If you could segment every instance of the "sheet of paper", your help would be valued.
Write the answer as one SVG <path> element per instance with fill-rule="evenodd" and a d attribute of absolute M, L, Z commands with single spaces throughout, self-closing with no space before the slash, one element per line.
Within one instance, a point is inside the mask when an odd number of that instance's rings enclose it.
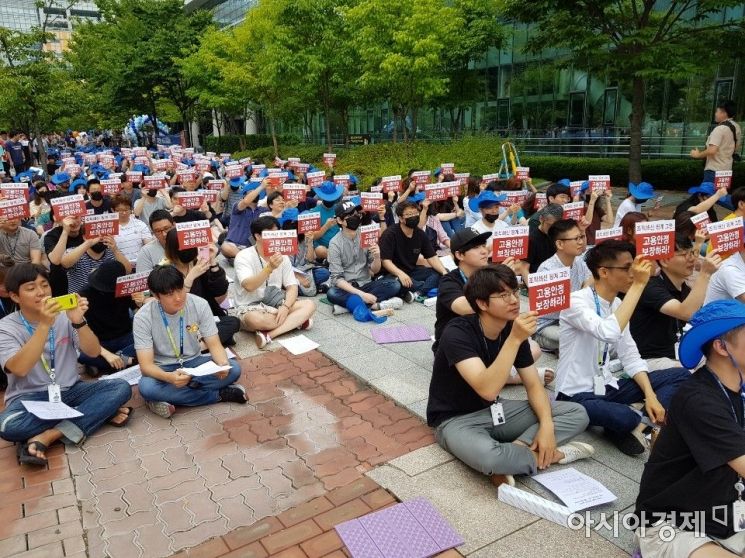
<path fill-rule="evenodd" d="M 126 381 L 131 385 L 137 385 L 141 377 L 142 377 L 139 365 L 135 365 L 130 367 L 100 378 L 99 381 L 103 381 L 115 379 L 122 379 Z"/>
<path fill-rule="evenodd" d="M 607 489 L 603 484 L 573 468 L 567 468 L 561 470 L 534 475 L 532 478 L 548 489 L 562 501 L 570 511 L 575 512 L 617 500 L 616 496 Z"/>
<path fill-rule="evenodd" d="M 28 412 L 43 420 L 57 420 L 75 418 L 83 416 L 83 414 L 63 403 L 51 403 L 47 401 L 21 401 Z"/>
<path fill-rule="evenodd" d="M 192 376 L 197 377 L 209 375 L 214 374 L 221 371 L 229 370 L 231 366 L 221 366 L 212 361 L 209 361 L 199 366 L 194 368 L 183 368 L 184 373 L 188 374 Z"/>
<path fill-rule="evenodd" d="M 448 256 L 440 256 L 439 258 L 443 266 L 449 271 L 451 271 L 457 268 L 457 265 L 451 255 L 446 255 Z"/>
<path fill-rule="evenodd" d="M 230 358 L 237 359 L 237 355 L 229 348 L 225 348 L 226 354 L 228 358 Z"/>
<path fill-rule="evenodd" d="M 277 339 L 279 343 L 294 355 L 302 354 L 318 348 L 319 344 L 311 340 L 304 335 L 297 335 L 293 337 Z"/>
<path fill-rule="evenodd" d="M 305 277 L 306 276 L 308 275 L 308 272 L 302 270 L 296 267 L 293 267 L 292 269 L 294 273 Z"/>

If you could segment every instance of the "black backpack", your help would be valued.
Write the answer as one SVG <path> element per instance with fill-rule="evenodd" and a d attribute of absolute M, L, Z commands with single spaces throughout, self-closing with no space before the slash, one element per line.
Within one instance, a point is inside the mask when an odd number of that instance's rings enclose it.
<path fill-rule="evenodd" d="M 736 149 L 738 139 L 737 138 L 737 131 L 735 127 L 731 122 L 727 120 L 719 124 L 729 128 L 733 135 L 735 146 Z M 733 161 L 740 162 L 742 159 L 739 153 L 735 152 L 733 154 Z"/>

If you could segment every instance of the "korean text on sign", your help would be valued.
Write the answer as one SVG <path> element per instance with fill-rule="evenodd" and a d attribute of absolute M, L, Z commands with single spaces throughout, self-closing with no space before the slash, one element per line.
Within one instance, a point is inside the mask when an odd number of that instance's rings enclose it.
<path fill-rule="evenodd" d="M 61 219 L 65 217 L 74 217 L 81 216 L 86 214 L 86 207 L 82 195 L 76 194 L 74 195 L 52 199 L 51 204 L 53 208 L 54 215 L 57 219 Z"/>
<path fill-rule="evenodd" d="M 147 280 L 150 272 L 143 272 L 122 276 L 116 279 L 115 293 L 115 297 L 121 297 L 128 296 L 134 293 L 142 292 L 148 289 Z"/>
<path fill-rule="evenodd" d="M 115 236 L 119 234 L 119 219 L 118 214 L 104 214 L 97 215 L 87 215 L 83 218 L 84 230 L 84 238 L 89 239 L 105 236 Z"/>
<path fill-rule="evenodd" d="M 528 259 L 529 230 L 529 226 L 518 226 L 514 227 L 502 228 L 494 231 L 492 238 L 492 262 L 501 262 L 508 258 L 524 259 Z"/>
<path fill-rule="evenodd" d="M 707 212 L 703 211 L 702 213 L 695 214 L 690 217 L 691 222 L 694 224 L 697 230 L 706 230 L 707 225 L 711 222 Z"/>
<path fill-rule="evenodd" d="M 743 217 L 737 217 L 732 219 L 708 224 L 707 229 L 711 239 L 713 249 L 718 251 L 721 254 L 729 254 L 740 250 L 743 246 Z"/>
<path fill-rule="evenodd" d="M 395 175 L 391 176 L 386 176 L 381 179 L 380 184 L 382 187 L 382 191 L 386 193 L 390 191 L 396 192 L 400 191 L 402 178 L 401 175 Z"/>
<path fill-rule="evenodd" d="M 29 200 L 29 185 L 22 183 L 10 183 L 6 184 L 1 184 L 0 189 L 5 199 L 17 199 L 21 198 L 27 201 Z"/>
<path fill-rule="evenodd" d="M 585 210 L 584 202 L 578 202 L 568 203 L 563 205 L 563 219 L 573 219 L 579 221 L 584 216 Z"/>
<path fill-rule="evenodd" d="M 519 180 L 528 180 L 530 175 L 530 168 L 528 167 L 516 167 L 515 170 L 515 177 Z"/>
<path fill-rule="evenodd" d="M 363 192 L 360 194 L 361 200 L 361 204 L 363 211 L 370 212 L 377 212 L 381 204 L 383 204 L 383 196 L 382 192 Z"/>
<path fill-rule="evenodd" d="M 306 174 L 306 179 L 308 184 L 311 188 L 320 186 L 325 179 L 325 171 L 313 171 L 315 172 L 310 172 Z"/>
<path fill-rule="evenodd" d="M 301 184 L 284 184 L 282 191 L 283 198 L 286 200 L 293 200 L 298 202 L 302 202 L 306 200 L 306 190 L 305 185 Z"/>
<path fill-rule="evenodd" d="M 715 188 L 717 189 L 724 188 L 728 189 L 731 187 L 732 181 L 733 172 L 730 170 L 726 170 L 722 171 L 715 171 Z"/>
<path fill-rule="evenodd" d="M 186 249 L 208 245 L 211 241 L 211 234 L 209 222 L 205 220 L 194 221 L 181 223 L 176 223 L 177 236 L 179 243 L 179 249 Z"/>
<path fill-rule="evenodd" d="M 380 233 L 380 226 L 377 222 L 372 224 L 360 227 L 360 247 L 363 249 L 368 249 L 378 244 Z"/>
<path fill-rule="evenodd" d="M 199 209 L 205 203 L 205 195 L 201 192 L 180 192 L 175 195 L 176 203 L 186 209 Z"/>
<path fill-rule="evenodd" d="M 323 157 L 324 164 L 330 168 L 334 166 L 336 158 L 336 154 L 332 153 L 325 153 L 324 152 Z"/>
<path fill-rule="evenodd" d="M 102 189 L 102 193 L 107 196 L 114 196 L 120 191 L 121 187 L 121 180 L 117 178 L 111 178 L 109 179 L 105 179 L 100 181 Z"/>
<path fill-rule="evenodd" d="M 15 199 L 0 200 L 0 218 L 9 219 L 18 219 L 30 217 L 29 203 L 25 199 L 19 198 L 13 198 Z"/>
<path fill-rule="evenodd" d="M 660 221 L 641 222 L 635 223 L 636 250 L 637 254 L 651 259 L 668 259 L 673 257 L 675 252 L 675 220 L 658 220 Z"/>
<path fill-rule="evenodd" d="M 610 175 L 590 175 L 588 178 L 589 185 L 589 189 L 591 193 L 596 191 L 601 194 L 606 192 L 611 189 Z"/>
<path fill-rule="evenodd" d="M 622 239 L 623 231 L 622 227 L 613 227 L 615 228 L 601 229 L 597 230 L 595 234 L 595 245 L 599 244 L 606 240 L 618 240 Z"/>
<path fill-rule="evenodd" d="M 311 233 L 321 229 L 321 217 L 320 213 L 316 211 L 314 211 L 307 213 L 302 213 L 298 215 L 298 233 L 301 234 Z"/>
<path fill-rule="evenodd" d="M 275 231 L 262 231 L 262 237 L 263 249 L 266 254 L 274 254 L 278 253 L 284 255 L 293 255 L 297 253 L 298 245 L 297 231 L 293 230 L 277 230 Z"/>
<path fill-rule="evenodd" d="M 430 171 L 416 171 L 411 174 L 411 180 L 418 186 L 425 186 L 429 183 Z"/>
<path fill-rule="evenodd" d="M 528 279 L 529 301 L 529 307 L 531 311 L 536 311 L 540 315 L 550 314 L 556 312 L 569 308 L 571 300 L 570 269 L 565 267 L 558 270 L 529 274 Z"/>

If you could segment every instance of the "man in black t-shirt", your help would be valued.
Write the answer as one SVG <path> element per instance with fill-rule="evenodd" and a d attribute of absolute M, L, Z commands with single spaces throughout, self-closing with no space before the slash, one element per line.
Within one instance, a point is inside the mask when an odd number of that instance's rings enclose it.
<path fill-rule="evenodd" d="M 676 344 L 682 329 L 691 317 L 703 304 L 711 276 L 718 268 L 721 263 L 721 258 L 716 252 L 712 252 L 705 258 L 701 260 L 701 268 L 692 289 L 685 283 L 693 272 L 698 256 L 694 251 L 692 242 L 688 237 L 676 234 L 676 253 L 671 259 L 657 261 L 661 271 L 658 276 L 650 278 L 635 309 L 630 321 L 630 330 L 642 358 L 646 359 L 650 372 L 681 366 L 677 358 Z"/>
<path fill-rule="evenodd" d="M 641 526 L 636 532 L 644 558 L 682 557 L 740 557 L 745 549 L 745 532 L 739 531 L 739 520 L 745 505 L 737 502 L 745 489 L 742 485 L 745 474 L 745 431 L 743 427 L 743 371 L 745 367 L 745 305 L 736 300 L 721 300 L 707 304 L 692 316 L 690 323 L 692 327 L 681 339 L 680 360 L 685 367 L 694 368 L 705 355 L 707 363 L 681 385 L 672 398 L 665 425 L 654 445 L 642 476 L 635 510 Z"/>
<path fill-rule="evenodd" d="M 513 474 L 534 474 L 554 463 L 566 463 L 592 456 L 593 447 L 576 441 L 556 448 L 585 429 L 590 421 L 581 405 L 559 402 L 552 406 L 536 370 L 527 340 L 536 330 L 536 312 L 519 315 L 520 306 L 516 275 L 508 266 L 496 265 L 477 270 L 469 278 L 465 288 L 465 297 L 476 314 L 452 319 L 443 332 L 435 358 L 427 408 L 427 421 L 435 430 L 436 439 L 441 446 L 472 468 L 492 477 L 494 484 L 514 484 Z M 522 379 L 528 395 L 528 401 L 502 400 L 500 393 L 508 379 L 513 363 Z"/>
<path fill-rule="evenodd" d="M 550 204 L 538 212 L 538 219 L 539 225 L 530 229 L 528 255 L 529 273 L 536 273 L 541 263 L 542 263 L 554 255 L 556 251 L 555 243 L 548 237 L 548 231 L 554 223 L 563 218 L 563 210 L 561 206 L 557 204 Z"/>
<path fill-rule="evenodd" d="M 396 214 L 399 219 L 399 223 L 387 228 L 381 236 L 379 243 L 383 268 L 392 276 L 398 279 L 402 286 L 401 291 L 401 298 L 408 303 L 412 302 L 419 296 L 428 296 L 429 291 L 438 287 L 440 277 L 447 273 L 425 233 L 419 227 L 420 210 L 415 203 L 405 201 L 397 205 Z M 428 263 L 430 267 L 417 264 L 420 256 Z"/>

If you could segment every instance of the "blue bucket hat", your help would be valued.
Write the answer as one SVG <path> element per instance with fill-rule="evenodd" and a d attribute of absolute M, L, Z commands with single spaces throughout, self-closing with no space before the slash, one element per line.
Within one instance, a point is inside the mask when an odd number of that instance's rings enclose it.
<path fill-rule="evenodd" d="M 244 185 L 245 183 L 245 177 L 241 176 L 237 176 L 239 177 L 234 177 L 229 180 L 229 185 L 233 187 L 239 187 Z"/>
<path fill-rule="evenodd" d="M 298 220 L 298 216 L 299 212 L 297 208 L 286 208 L 280 216 L 278 220 L 281 226 L 288 222 L 295 222 Z"/>
<path fill-rule="evenodd" d="M 85 187 L 87 186 L 87 183 L 85 179 L 80 178 L 75 180 L 69 185 L 68 192 L 72 192 L 72 193 L 76 192 L 78 188 L 82 186 Z"/>
<path fill-rule="evenodd" d="M 715 185 L 710 182 L 704 182 L 699 185 L 691 188 L 688 191 L 689 194 L 703 194 L 709 196 L 713 195 L 716 191 Z"/>
<path fill-rule="evenodd" d="M 58 173 L 54 174 L 51 178 L 51 182 L 57 185 L 67 182 L 68 182 L 72 179 L 70 177 L 67 173 L 63 172 L 62 173 Z"/>
<path fill-rule="evenodd" d="M 702 347 L 708 342 L 716 339 L 729 331 L 745 324 L 745 304 L 733 299 L 718 300 L 705 305 L 693 315 L 689 323 L 692 327 L 682 337 L 679 348 L 680 361 L 683 366 L 690 369 L 696 366 L 703 356 Z"/>
<path fill-rule="evenodd" d="M 504 194 L 497 195 L 492 190 L 484 190 L 476 197 L 469 200 L 469 208 L 474 212 L 478 212 L 482 207 L 497 204 L 503 202 L 508 197 Z"/>
<path fill-rule="evenodd" d="M 580 188 L 580 192 L 585 192 L 589 187 L 589 181 L 583 181 Z"/>
<path fill-rule="evenodd" d="M 410 194 L 406 200 L 407 201 L 409 201 L 415 203 L 421 203 L 425 198 L 426 197 L 424 192 L 420 191 L 415 194 L 411 195 Z"/>
<path fill-rule="evenodd" d="M 33 172 L 29 170 L 30 171 L 25 171 L 17 174 L 15 178 L 17 182 L 30 182 L 32 181 L 34 177 Z"/>
<path fill-rule="evenodd" d="M 641 182 L 637 184 L 630 182 L 628 186 L 628 189 L 631 195 L 638 200 L 648 200 L 654 197 L 655 193 L 652 185 L 646 182 Z"/>
<path fill-rule="evenodd" d="M 149 174 L 150 170 L 148 166 L 141 164 L 136 164 L 132 169 L 132 171 L 137 172 L 142 172 L 144 176 L 145 175 Z"/>
<path fill-rule="evenodd" d="M 562 178 L 555 183 L 558 185 L 563 186 L 568 188 L 571 187 L 571 181 L 567 178 Z"/>
<path fill-rule="evenodd" d="M 324 181 L 320 187 L 312 188 L 318 198 L 324 201 L 336 201 L 343 195 L 344 187 L 340 185 L 338 186 L 332 181 Z"/>

